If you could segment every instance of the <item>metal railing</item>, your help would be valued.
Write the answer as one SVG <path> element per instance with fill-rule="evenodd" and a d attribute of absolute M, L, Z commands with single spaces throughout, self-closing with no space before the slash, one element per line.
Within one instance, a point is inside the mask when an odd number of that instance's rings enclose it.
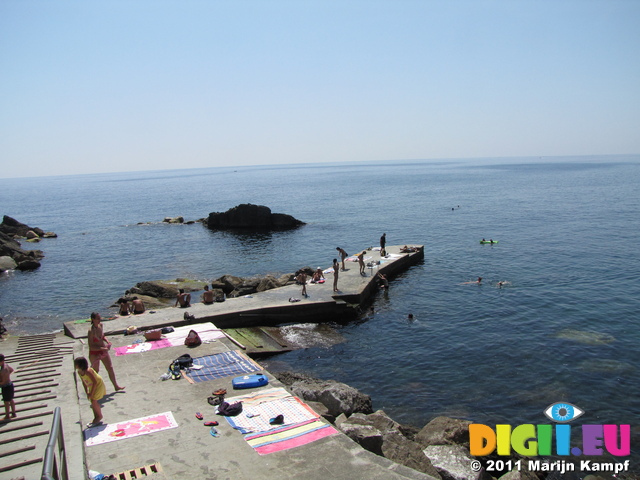
<path fill-rule="evenodd" d="M 64 442 L 64 437 L 61 416 L 60 407 L 56 407 L 54 410 L 52 425 L 49 438 L 45 452 L 42 471 L 41 480 L 69 480 L 67 468 L 66 454 Z M 56 443 L 58 448 L 56 453 Z"/>

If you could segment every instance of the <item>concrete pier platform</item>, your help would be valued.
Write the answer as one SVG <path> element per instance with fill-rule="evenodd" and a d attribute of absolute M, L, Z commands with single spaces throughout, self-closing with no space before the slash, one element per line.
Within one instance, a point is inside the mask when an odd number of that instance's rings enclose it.
<path fill-rule="evenodd" d="M 14 369 L 22 369 L 11 377 L 16 383 L 17 418 L 0 424 L 0 478 L 40 478 L 45 447 L 49 437 L 53 407 L 61 407 L 69 479 L 86 479 L 88 470 L 115 475 L 119 479 L 139 478 L 183 480 L 198 479 L 263 480 L 290 479 L 325 480 L 329 479 L 434 480 L 430 476 L 395 463 L 365 450 L 340 432 L 304 445 L 260 456 L 224 417 L 218 416 L 207 400 L 214 390 L 225 388 L 230 401 L 236 396 L 275 387 L 286 388 L 267 371 L 258 370 L 270 379 L 267 387 L 234 391 L 232 381 L 234 375 L 193 384 L 185 379 L 161 380 L 173 360 L 185 353 L 198 357 L 239 350 L 237 345 L 226 337 L 210 340 L 193 349 L 182 345 L 117 356 L 112 351 L 111 356 L 118 382 L 126 391 L 116 393 L 102 365 L 100 371 L 108 391 L 101 403 L 105 423 L 113 424 L 171 411 L 178 427 L 149 434 L 88 446 L 83 432 L 93 415 L 80 381 L 73 370 L 73 359 L 82 356 L 88 358 L 89 352 L 85 337 L 88 324 L 71 324 L 65 329 L 66 335 L 75 334 L 73 340 L 61 333 L 41 336 L 10 337 L 0 343 L 0 350 Z M 220 318 L 243 322 L 282 321 L 282 316 L 276 317 L 273 312 L 290 315 L 291 321 L 306 321 L 306 312 L 324 311 L 318 318 L 333 310 L 326 304 L 357 300 L 361 306 L 375 290 L 374 277 L 378 268 L 361 277 L 357 263 L 348 263 L 348 271 L 340 273 L 339 284 L 341 292 L 333 296 L 331 275 L 324 285 L 308 285 L 309 298 L 301 299 L 299 286 L 284 287 L 248 298 L 239 298 L 211 306 L 197 304 L 188 310 L 201 322 L 218 322 Z M 137 337 L 114 335 L 133 323 L 141 327 L 177 325 L 185 310 L 170 308 L 165 312 L 125 318 L 105 323 L 105 330 L 111 329 L 110 340 L 115 348 L 131 344 Z M 423 258 L 421 247 L 417 252 L 390 257 L 378 269 L 391 277 Z M 219 436 L 213 437 L 203 422 L 217 420 Z M 287 299 L 293 296 L 302 300 L 291 305 Z M 205 419 L 197 420 L 195 412 L 201 412 Z"/>
<path fill-rule="evenodd" d="M 317 323 L 338 320 L 355 316 L 359 313 L 358 308 L 366 304 L 378 287 L 376 276 L 379 272 L 391 278 L 424 259 L 424 246 L 412 246 L 417 250 L 409 253 L 401 253 L 402 246 L 388 246 L 386 257 L 381 257 L 379 250 L 368 250 L 365 255 L 365 263 L 373 264 L 365 269 L 365 275 L 360 275 L 358 262 L 345 261 L 346 271 L 339 272 L 338 288 L 340 292 L 333 292 L 333 274 L 325 274 L 326 282 L 322 284 L 307 284 L 308 298 L 302 297 L 300 285 L 290 285 L 254 294 L 248 297 L 229 298 L 225 302 L 208 305 L 197 303 L 192 298 L 192 306 L 187 308 L 171 307 L 146 312 L 140 315 L 119 316 L 112 320 L 103 322 L 106 334 L 123 334 L 131 324 L 142 330 L 167 326 L 179 326 L 191 323 L 213 322 L 218 328 L 238 328 L 254 326 L 268 326 L 292 323 Z M 64 322 L 64 332 L 72 338 L 83 338 L 87 336 L 89 323 Z M 184 320 L 185 310 L 196 319 L 190 322 Z M 289 298 L 299 299 L 300 301 L 292 303 Z"/>

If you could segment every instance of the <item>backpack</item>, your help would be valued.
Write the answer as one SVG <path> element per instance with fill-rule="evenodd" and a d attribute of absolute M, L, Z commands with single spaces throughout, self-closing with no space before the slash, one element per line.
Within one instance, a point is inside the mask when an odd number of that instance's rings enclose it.
<path fill-rule="evenodd" d="M 184 344 L 188 347 L 194 347 L 198 346 L 202 344 L 202 341 L 198 334 L 195 330 L 190 330 L 190 331 L 186 338 L 185 339 Z"/>
<path fill-rule="evenodd" d="M 192 357 L 188 354 L 183 354 L 174 361 L 174 362 L 178 363 L 179 367 L 182 369 L 189 368 L 193 365 L 193 361 Z"/>

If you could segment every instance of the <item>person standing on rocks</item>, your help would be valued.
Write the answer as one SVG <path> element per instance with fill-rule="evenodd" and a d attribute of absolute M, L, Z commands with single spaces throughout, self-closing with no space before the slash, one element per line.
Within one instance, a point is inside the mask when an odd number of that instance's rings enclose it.
<path fill-rule="evenodd" d="M 99 374 L 100 361 L 104 364 L 114 388 L 116 392 L 126 389 L 118 385 L 109 352 L 112 345 L 108 340 L 104 332 L 100 314 L 94 311 L 90 316 L 92 325 L 88 332 L 89 358 L 92 369 Z"/>

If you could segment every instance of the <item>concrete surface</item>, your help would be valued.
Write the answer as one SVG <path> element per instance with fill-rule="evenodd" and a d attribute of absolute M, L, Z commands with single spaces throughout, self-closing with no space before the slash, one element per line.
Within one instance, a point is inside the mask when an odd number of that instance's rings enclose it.
<path fill-rule="evenodd" d="M 115 474 L 158 463 L 163 471 L 143 478 L 183 480 L 188 479 L 303 479 L 310 480 L 345 479 L 431 479 L 434 478 L 392 462 L 365 450 L 341 433 L 295 448 L 262 456 L 257 454 L 246 442 L 240 432 L 232 428 L 224 417 L 217 416 L 207 399 L 215 389 L 224 388 L 228 391 L 227 399 L 259 389 L 233 391 L 231 380 L 234 376 L 193 384 L 184 379 L 164 381 L 160 379 L 172 361 L 185 352 L 195 358 L 240 348 L 225 337 L 191 349 L 179 346 L 120 356 L 111 355 L 118 382 L 127 389 L 116 394 L 102 365 L 100 372 L 107 387 L 107 394 L 101 402 L 105 423 L 114 423 L 171 411 L 178 424 L 177 428 L 94 446 L 85 446 L 83 434 L 84 425 L 93 419 L 93 415 L 81 384 L 73 370 L 73 359 L 79 356 L 89 357 L 85 338 L 89 324 L 71 324 L 67 330 L 79 338 L 71 339 L 61 334 L 43 337 L 44 347 L 30 347 L 33 337 L 9 337 L 0 344 L 0 351 L 9 357 L 8 362 L 15 368 L 25 365 L 46 376 L 45 380 L 34 378 L 33 382 L 45 381 L 46 390 L 38 388 L 24 392 L 18 401 L 18 418 L 0 425 L 0 442 L 30 432 L 49 430 L 53 407 L 61 407 L 68 468 L 70 479 L 85 479 L 88 470 L 109 474 Z M 202 322 L 215 321 L 215 314 L 222 313 L 240 318 L 241 313 L 260 311 L 271 306 L 284 307 L 299 321 L 305 319 L 304 312 L 316 303 L 326 312 L 333 310 L 325 304 L 339 304 L 345 296 L 364 303 L 375 286 L 373 278 L 378 269 L 367 269 L 367 276 L 360 276 L 357 263 L 347 262 L 348 271 L 340 274 L 339 284 L 342 294 L 334 296 L 332 290 L 332 276 L 328 274 L 326 284 L 308 286 L 309 298 L 300 297 L 301 286 L 282 287 L 247 298 L 230 299 L 226 302 L 210 306 L 197 304 L 187 310 Z M 21 467 L 3 471 L 9 466 L 42 458 L 49 435 L 39 436 L 0 444 L 0 478 L 40 478 L 42 463 L 34 462 Z M 179 324 L 185 309 L 169 308 L 154 314 L 123 318 L 105 323 L 105 331 L 119 331 L 132 324 L 143 327 Z M 404 255 L 382 264 L 380 270 L 392 276 L 422 258 L 423 251 L 414 256 Z M 108 337 L 115 347 L 131 344 L 142 336 L 112 335 Z M 213 437 L 203 423 L 208 420 L 218 420 L 220 437 Z M 31 411 L 39 411 L 42 425 L 29 426 L 38 422 L 28 418 Z M 271 385 L 285 388 L 268 371 L 264 371 Z M 17 382 L 16 396 L 27 382 Z M 302 300 L 291 305 L 287 299 L 293 296 Z M 21 453 L 1 455 L 22 448 L 29 449 Z M 25 411 L 20 409 L 39 404 L 39 409 Z M 197 411 L 204 415 L 203 422 L 194 417 Z"/>

